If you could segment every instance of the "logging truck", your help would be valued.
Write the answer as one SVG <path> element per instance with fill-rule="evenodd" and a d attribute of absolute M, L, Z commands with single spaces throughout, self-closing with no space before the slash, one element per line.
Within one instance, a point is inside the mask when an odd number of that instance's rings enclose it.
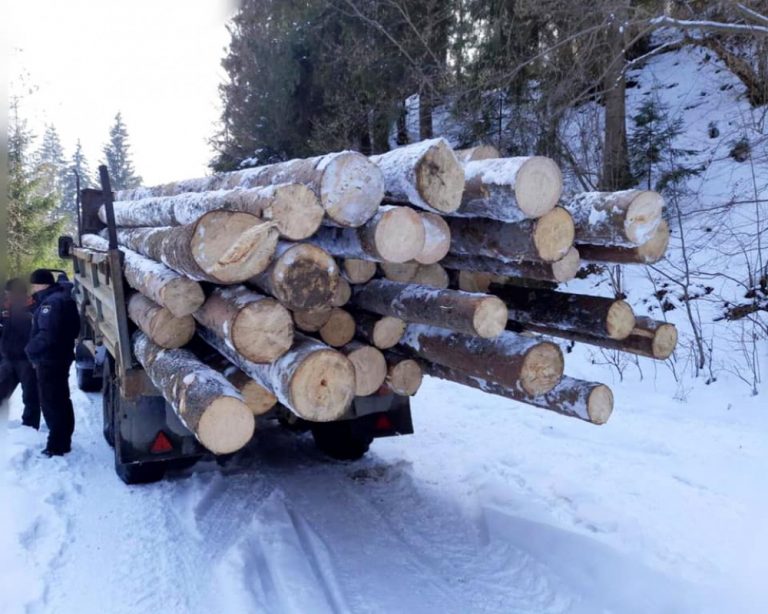
<path fill-rule="evenodd" d="M 102 175 L 102 190 L 86 189 L 79 191 L 77 238 L 67 236 L 59 238 L 59 255 L 72 261 L 74 272 L 74 293 L 81 317 L 81 331 L 76 348 L 76 372 L 78 388 L 87 392 L 101 392 L 103 399 L 103 431 L 106 441 L 114 450 L 115 470 L 124 483 L 146 483 L 162 479 L 167 471 L 188 468 L 202 459 L 213 458 L 220 464 L 230 462 L 235 454 L 213 454 L 178 416 L 155 385 L 136 356 L 137 346 L 131 337 L 136 327 L 130 316 L 152 313 L 152 303 L 138 293 L 129 298 L 129 285 L 126 279 L 126 255 L 117 247 L 114 215 L 108 215 L 106 225 L 99 217 L 99 210 L 113 207 L 107 178 Z M 258 421 L 275 420 L 295 432 L 310 431 L 318 448 L 333 458 L 351 460 L 364 456 L 374 438 L 413 433 L 409 397 L 392 392 L 391 388 L 382 387 L 378 392 L 366 391 L 367 396 L 356 396 L 343 416 L 331 421 L 315 422 L 299 417 L 279 403 L 271 404 L 268 412 L 258 416 Z M 185 329 L 161 320 L 155 322 L 160 334 L 168 337 L 189 336 L 180 343 L 213 362 L 222 360 L 222 356 L 201 340 L 193 339 L 195 327 Z M 83 244 L 83 236 L 106 235 L 104 250 L 97 250 Z M 177 289 L 180 298 L 193 292 L 183 287 Z"/>

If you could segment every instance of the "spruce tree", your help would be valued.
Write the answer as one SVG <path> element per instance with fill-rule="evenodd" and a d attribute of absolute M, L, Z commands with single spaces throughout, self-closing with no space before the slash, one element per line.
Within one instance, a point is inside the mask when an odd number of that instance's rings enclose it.
<path fill-rule="evenodd" d="M 80 189 L 91 187 L 91 171 L 85 155 L 82 150 L 82 146 L 80 140 L 78 139 L 72 156 L 69 163 L 66 167 L 63 183 L 62 207 L 68 218 L 74 222 L 76 215 L 77 181 L 75 173 L 79 176 Z"/>
<path fill-rule="evenodd" d="M 66 167 L 64 151 L 57 131 L 54 125 L 46 125 L 41 144 L 35 155 L 35 161 L 36 173 L 40 180 L 38 186 L 41 194 L 45 195 L 50 194 L 59 199 L 62 193 Z"/>
<path fill-rule="evenodd" d="M 131 158 L 127 129 L 120 112 L 118 112 L 113 125 L 110 130 L 110 138 L 108 143 L 104 146 L 103 151 L 105 157 L 103 163 L 108 167 L 112 188 L 116 190 L 127 189 L 137 187 L 141 184 L 142 178 L 136 174 Z"/>
<path fill-rule="evenodd" d="M 8 180 L 7 235 L 8 263 L 11 275 L 22 275 L 35 266 L 49 264 L 55 262 L 54 243 L 61 229 L 61 222 L 53 219 L 52 214 L 57 204 L 55 193 L 46 193 L 41 185 L 43 180 L 35 173 L 35 162 L 31 158 L 29 151 L 33 141 L 33 136 L 24 119 L 19 116 L 19 99 L 12 99 L 10 107 L 8 146 Z"/>

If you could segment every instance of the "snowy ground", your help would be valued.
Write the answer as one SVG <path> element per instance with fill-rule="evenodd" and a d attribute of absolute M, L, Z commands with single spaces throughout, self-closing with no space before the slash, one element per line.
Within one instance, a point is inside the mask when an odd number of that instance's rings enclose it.
<path fill-rule="evenodd" d="M 73 453 L 51 461 L 38 455 L 44 436 L 19 427 L 19 398 L 12 399 L 9 429 L 5 432 L 0 550 L 0 612 L 223 612 L 751 612 L 767 611 L 768 451 L 765 442 L 768 413 L 742 388 L 722 383 L 692 391 L 685 406 L 671 400 L 670 392 L 639 381 L 617 387 L 617 412 L 605 427 L 596 427 L 436 380 L 428 380 L 414 402 L 415 436 L 376 441 L 369 457 L 357 463 L 329 462 L 314 451 L 311 440 L 281 431 L 262 434 L 255 443 L 252 466 L 225 472 L 206 466 L 162 484 L 125 487 L 113 472 L 111 451 L 101 437 L 100 396 L 75 393 L 78 423 Z"/>

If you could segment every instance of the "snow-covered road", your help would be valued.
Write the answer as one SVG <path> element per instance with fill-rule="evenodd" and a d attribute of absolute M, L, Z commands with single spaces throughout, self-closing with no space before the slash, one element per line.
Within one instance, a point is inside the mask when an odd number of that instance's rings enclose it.
<path fill-rule="evenodd" d="M 369 457 L 357 463 L 332 463 L 316 453 L 310 439 L 277 429 L 259 433 L 249 468 L 198 466 L 193 474 L 150 486 L 127 487 L 113 474 L 112 453 L 101 436 L 100 396 L 76 392 L 77 428 L 73 453 L 51 461 L 38 455 L 44 436 L 18 426 L 19 398 L 12 399 L 10 429 L 6 432 L 0 567 L 0 613 L 267 612 L 741 612 L 760 611 L 768 565 L 766 413 L 754 399 L 731 392 L 739 407 L 720 400 L 728 386 L 694 391 L 683 405 L 645 383 L 627 384 L 618 389 L 617 412 L 607 426 L 598 428 L 436 380 L 428 380 L 414 402 L 415 436 L 377 441 Z"/>

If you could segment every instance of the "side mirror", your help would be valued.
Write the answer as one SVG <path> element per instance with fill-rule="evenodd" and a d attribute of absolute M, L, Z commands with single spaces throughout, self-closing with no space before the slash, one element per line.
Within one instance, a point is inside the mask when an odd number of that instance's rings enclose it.
<path fill-rule="evenodd" d="M 74 244 L 74 239 L 70 236 L 60 236 L 58 239 L 58 254 L 59 258 L 64 259 L 68 259 L 72 258 L 72 248 Z"/>

